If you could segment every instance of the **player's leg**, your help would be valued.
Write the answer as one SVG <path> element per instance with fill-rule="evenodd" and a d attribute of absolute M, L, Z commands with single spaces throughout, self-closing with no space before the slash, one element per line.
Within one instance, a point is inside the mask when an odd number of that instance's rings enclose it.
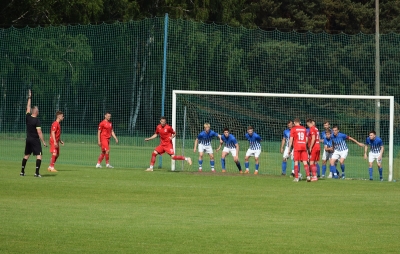
<path fill-rule="evenodd" d="M 241 174 L 243 173 L 240 162 L 236 153 L 236 149 L 230 149 L 230 153 L 232 154 L 234 161 L 238 169 Z"/>
<path fill-rule="evenodd" d="M 39 139 L 32 141 L 32 145 L 33 155 L 37 156 L 36 157 L 36 160 L 35 177 L 41 177 L 40 173 L 40 169 L 42 160 L 42 149 L 41 144 Z"/>
<path fill-rule="evenodd" d="M 382 164 L 382 160 L 378 160 L 378 158 L 376 158 L 378 169 L 380 177 L 380 181 L 383 181 L 383 171 Z M 379 154 L 376 155 L 379 157 Z"/>
<path fill-rule="evenodd" d="M 110 140 L 108 139 L 104 141 L 105 143 L 104 145 L 105 149 L 105 153 L 106 167 L 109 168 L 114 168 L 114 167 L 110 165 L 110 151 L 109 142 Z"/>
<path fill-rule="evenodd" d="M 339 160 L 341 168 L 342 174 L 341 178 L 344 179 L 345 179 L 345 159 L 346 159 L 348 154 L 348 150 L 345 150 L 340 152 L 340 160 Z"/>
<path fill-rule="evenodd" d="M 299 181 L 299 162 L 301 159 L 301 155 L 300 151 L 293 151 L 294 167 L 294 177 L 295 177 L 294 181 L 297 182 Z"/>
<path fill-rule="evenodd" d="M 249 159 L 252 154 L 252 152 L 249 148 L 247 151 L 244 160 L 245 158 L 245 173 L 249 173 L 249 168 L 250 162 L 249 164 Z"/>
<path fill-rule="evenodd" d="M 204 154 L 201 150 L 201 153 L 199 148 L 199 157 L 198 161 L 199 165 L 198 171 L 201 172 L 202 170 L 203 156 Z"/>
<path fill-rule="evenodd" d="M 96 168 L 100 168 L 102 167 L 101 164 L 103 160 L 105 157 L 107 147 L 103 141 L 104 140 L 101 140 L 101 144 L 100 149 L 101 151 L 99 156 L 98 159 L 96 166 Z"/>
<path fill-rule="evenodd" d="M 174 150 L 172 146 L 172 143 L 171 145 L 164 147 L 164 151 L 168 153 L 174 161 L 175 160 L 185 160 L 190 165 L 192 165 L 192 161 L 190 157 L 186 157 L 181 155 L 176 155 L 174 154 Z"/>
<path fill-rule="evenodd" d="M 211 151 L 211 153 L 209 153 L 210 161 L 211 171 L 214 172 L 215 172 L 215 166 L 214 155 Z"/>
<path fill-rule="evenodd" d="M 336 168 L 336 162 L 340 157 L 339 152 L 335 151 L 332 155 L 330 159 L 330 170 L 333 176 L 332 177 L 332 178 L 337 179 L 338 179 L 338 174 Z"/>
<path fill-rule="evenodd" d="M 50 164 L 48 168 L 48 171 L 51 172 L 56 172 L 58 171 L 54 169 L 54 165 L 56 161 L 58 156 L 58 152 L 57 147 L 54 146 L 54 144 L 50 144 L 50 152 L 51 156 L 50 160 Z"/>
<path fill-rule="evenodd" d="M 259 170 L 259 153 L 257 154 L 256 152 L 255 157 L 255 169 L 254 174 L 258 174 Z"/>
<path fill-rule="evenodd" d="M 287 160 L 290 156 L 289 153 L 289 149 L 290 148 L 286 147 L 283 153 L 282 167 L 282 171 L 281 173 L 282 175 L 286 175 L 287 165 Z"/>
<path fill-rule="evenodd" d="M 27 138 L 26 142 L 24 154 L 24 158 L 23 156 L 22 162 L 20 176 L 25 176 L 25 170 L 26 164 L 30 156 L 30 155 L 32 152 L 31 146 Z"/>
<path fill-rule="evenodd" d="M 222 172 L 225 173 L 226 171 L 226 163 L 225 159 L 226 157 L 229 153 L 229 149 L 225 147 L 224 148 L 222 152 L 221 158 L 221 162 Z"/>
<path fill-rule="evenodd" d="M 146 171 L 153 171 L 153 168 L 156 160 L 156 156 L 159 154 L 163 154 L 164 153 L 164 149 L 160 146 L 156 147 L 152 153 L 151 160 L 150 159 L 150 164 L 149 168 L 146 169 Z"/>

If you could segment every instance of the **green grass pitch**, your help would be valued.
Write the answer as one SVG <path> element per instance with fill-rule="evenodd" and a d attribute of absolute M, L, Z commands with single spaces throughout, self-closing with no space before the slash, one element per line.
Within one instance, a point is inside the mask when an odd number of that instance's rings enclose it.
<path fill-rule="evenodd" d="M 157 169 L 153 172 L 144 172 L 149 160 L 148 147 L 141 157 L 135 154 L 138 150 L 130 150 L 123 146 L 112 146 L 116 169 L 95 169 L 94 165 L 81 167 L 77 164 L 89 161 L 92 156 L 97 157 L 98 149 L 79 149 L 79 144 L 70 144 L 62 147 L 60 161 L 57 165 L 58 173 L 48 173 L 46 169 L 49 156 L 45 154 L 41 172 L 42 178 L 34 178 L 34 157 L 28 162 L 25 177 L 19 177 L 22 144 L 7 146 L 8 154 L 16 154 L 8 160 L 0 160 L 0 210 L 0 253 L 399 253 L 400 219 L 398 215 L 400 204 L 400 187 L 399 182 L 327 179 L 309 183 L 303 181 L 295 184 L 289 176 L 283 177 L 268 172 L 261 175 L 240 175 L 234 170 L 226 174 L 205 172 L 197 173 L 194 166 L 178 172 L 169 172 L 167 159 L 163 169 Z M 133 152 L 132 156 L 127 158 L 145 167 L 117 167 L 118 162 Z M 65 162 L 72 153 L 79 160 L 74 164 Z M 265 153 L 265 164 L 273 157 L 273 153 Z M 363 168 L 366 162 L 360 158 Z M 279 167 L 279 161 L 272 167 Z M 126 155 L 119 154 L 127 150 Z"/>

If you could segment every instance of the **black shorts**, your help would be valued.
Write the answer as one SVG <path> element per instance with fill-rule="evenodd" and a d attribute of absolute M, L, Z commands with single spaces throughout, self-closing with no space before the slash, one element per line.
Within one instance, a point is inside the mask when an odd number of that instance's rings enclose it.
<path fill-rule="evenodd" d="M 27 138 L 26 141 L 25 151 L 25 155 L 29 155 L 33 153 L 33 155 L 37 156 L 38 155 L 42 155 L 42 149 L 41 144 L 39 139 L 35 138 Z"/>

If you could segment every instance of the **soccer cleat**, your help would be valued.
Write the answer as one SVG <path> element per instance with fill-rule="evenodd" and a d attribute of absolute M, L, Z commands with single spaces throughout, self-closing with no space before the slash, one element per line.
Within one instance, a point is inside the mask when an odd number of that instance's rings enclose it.
<path fill-rule="evenodd" d="M 249 174 L 249 170 L 245 170 L 244 174 L 245 172 L 245 174 Z"/>
<path fill-rule="evenodd" d="M 371 181 L 373 181 L 373 178 L 368 179 Z"/>
<path fill-rule="evenodd" d="M 40 179 L 41 175 L 40 174 L 36 174 L 35 172 L 34 177 L 39 177 Z"/>
<path fill-rule="evenodd" d="M 290 177 L 294 177 L 294 173 L 292 172 L 290 175 Z"/>
<path fill-rule="evenodd" d="M 283 173 L 280 175 L 285 176 L 286 176 L 286 173 Z"/>
<path fill-rule="evenodd" d="M 191 165 L 192 165 L 192 161 L 190 157 L 188 157 L 187 160 L 188 164 Z"/>
<path fill-rule="evenodd" d="M 302 179 L 302 174 L 300 173 L 299 172 L 298 177 L 299 181 L 303 180 Z"/>
<path fill-rule="evenodd" d="M 211 172 L 214 173 L 216 172 L 215 169 L 212 169 Z"/>
<path fill-rule="evenodd" d="M 312 182 L 317 181 L 318 181 L 318 177 L 315 177 L 315 176 L 311 178 L 311 180 Z"/>
<path fill-rule="evenodd" d="M 294 178 L 293 182 L 299 182 L 299 178 Z"/>
<path fill-rule="evenodd" d="M 332 172 L 330 172 L 327 178 L 332 178 Z"/>
<path fill-rule="evenodd" d="M 106 168 L 115 168 L 109 164 L 108 165 L 107 163 Z"/>
<path fill-rule="evenodd" d="M 341 179 L 345 179 L 345 175 L 343 174 L 342 173 Z"/>
<path fill-rule="evenodd" d="M 339 177 L 338 175 L 335 175 L 331 178 L 336 179 L 340 178 Z"/>
<path fill-rule="evenodd" d="M 257 170 L 253 173 L 256 175 L 258 175 L 258 170 Z"/>
<path fill-rule="evenodd" d="M 240 172 L 238 173 L 243 174 L 243 171 L 241 170 L 238 171 Z"/>
<path fill-rule="evenodd" d="M 380 178 L 380 181 L 383 182 L 383 178 Z"/>
<path fill-rule="evenodd" d="M 199 167 L 198 172 L 202 172 L 202 169 L 200 168 Z"/>
<path fill-rule="evenodd" d="M 226 173 L 226 170 L 224 169 L 222 169 L 222 173 Z"/>
<path fill-rule="evenodd" d="M 99 164 L 96 164 L 96 168 L 101 168 L 103 167 Z"/>
<path fill-rule="evenodd" d="M 153 171 L 153 168 L 148 168 L 144 171 L 151 172 Z"/>
<path fill-rule="evenodd" d="M 307 182 L 310 182 L 311 181 L 311 177 L 309 176 L 307 176 L 306 180 L 307 178 Z"/>
<path fill-rule="evenodd" d="M 25 176 L 25 174 L 26 173 L 22 172 L 21 171 L 20 176 Z"/>
<path fill-rule="evenodd" d="M 48 167 L 47 171 L 48 170 L 50 172 L 59 172 L 57 170 L 52 167 Z"/>
<path fill-rule="evenodd" d="M 324 177 L 325 179 L 325 175 L 321 175 L 322 180 Z"/>

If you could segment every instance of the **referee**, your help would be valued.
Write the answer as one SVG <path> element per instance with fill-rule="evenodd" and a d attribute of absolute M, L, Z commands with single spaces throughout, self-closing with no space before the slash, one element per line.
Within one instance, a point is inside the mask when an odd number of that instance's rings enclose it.
<path fill-rule="evenodd" d="M 42 133 L 40 121 L 37 117 L 38 117 L 39 111 L 37 106 L 34 106 L 31 110 L 31 90 L 29 90 L 29 95 L 27 103 L 26 116 L 26 129 L 27 135 L 25 149 L 25 155 L 22 161 L 22 166 L 20 176 L 25 176 L 25 169 L 26 163 L 32 153 L 36 158 L 36 168 L 35 177 L 42 177 L 39 173 L 40 168 L 41 164 L 42 154 L 42 149 L 40 141 L 42 141 L 43 145 L 46 146 Z"/>

